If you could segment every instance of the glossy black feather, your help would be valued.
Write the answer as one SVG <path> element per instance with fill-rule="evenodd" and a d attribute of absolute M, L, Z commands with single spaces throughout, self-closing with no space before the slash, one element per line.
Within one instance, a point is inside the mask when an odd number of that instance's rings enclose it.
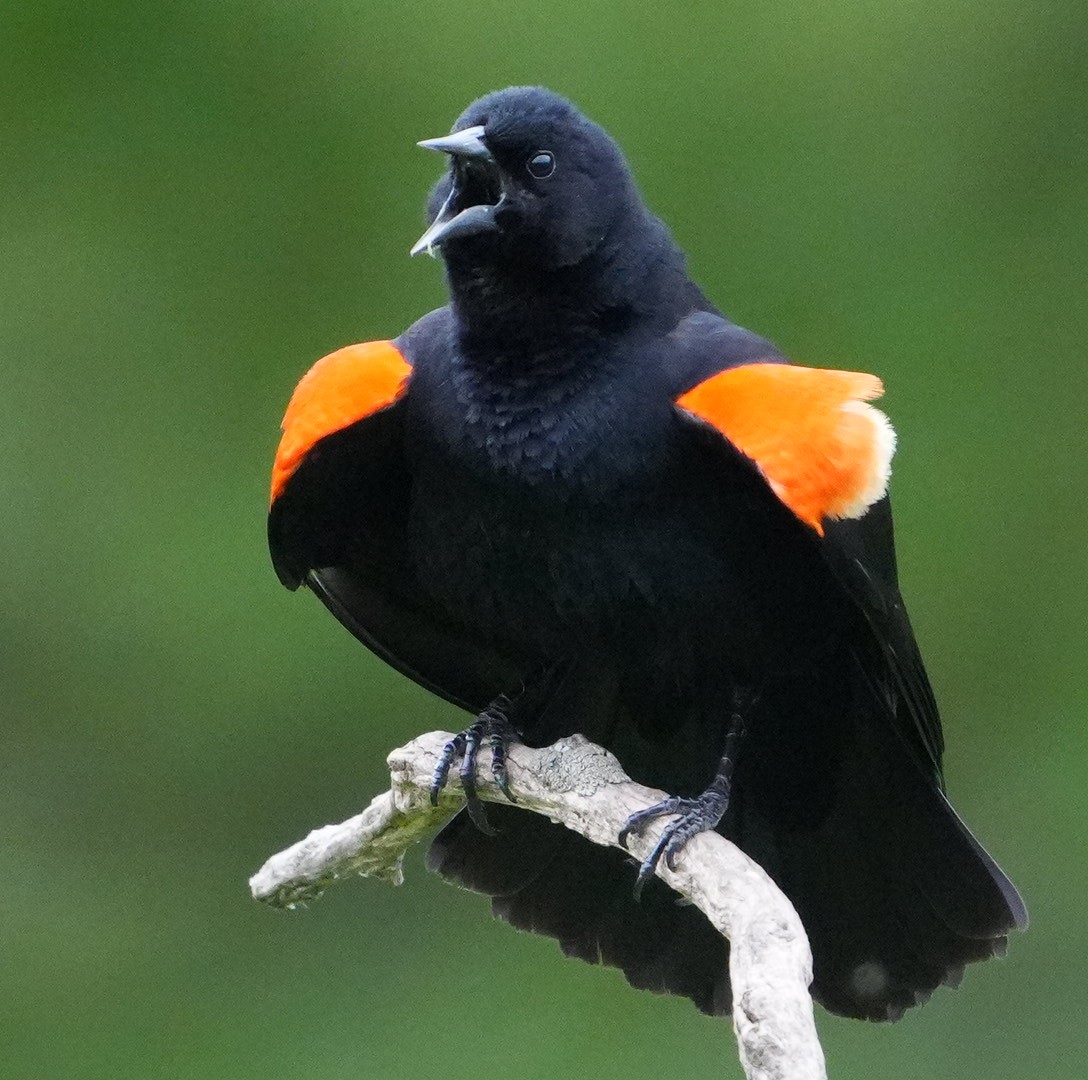
<path fill-rule="evenodd" d="M 499 232 L 465 239 L 445 250 L 452 305 L 428 315 L 397 340 L 413 371 L 406 395 L 395 405 L 318 444 L 272 508 L 269 541 L 284 584 L 306 581 L 350 631 L 405 674 L 473 713 L 542 667 L 553 673 L 516 703 L 511 718 L 529 743 L 542 744 L 575 729 L 612 748 L 633 778 L 676 793 L 694 796 L 712 777 L 736 690 L 754 698 L 722 830 L 764 865 L 795 902 L 813 941 L 816 997 L 836 1013 L 876 1019 L 893 1017 L 992 952 L 1027 918 L 1017 892 L 957 818 L 943 794 L 939 716 L 898 588 L 890 511 L 885 499 L 858 521 L 830 522 L 822 539 L 779 502 L 754 465 L 712 428 L 674 405 L 679 395 L 720 370 L 752 361 L 786 362 L 772 344 L 719 316 L 687 275 L 682 255 L 639 198 L 616 146 L 566 103 L 545 91 L 520 89 L 481 99 L 458 125 L 484 125 L 512 196 Z M 620 967 L 633 985 L 687 995 L 707 1012 L 728 1009 L 727 950 L 696 911 L 679 907 L 660 883 L 635 904 L 632 873 L 616 852 L 596 849 L 545 821 L 503 808 L 501 835 L 489 839 L 458 817 L 436 839 L 429 862 L 444 876 L 492 897 L 495 912 L 517 926 L 556 937 L 568 954 Z M 527 147 L 555 152 L 559 182 L 547 190 L 513 173 Z"/>

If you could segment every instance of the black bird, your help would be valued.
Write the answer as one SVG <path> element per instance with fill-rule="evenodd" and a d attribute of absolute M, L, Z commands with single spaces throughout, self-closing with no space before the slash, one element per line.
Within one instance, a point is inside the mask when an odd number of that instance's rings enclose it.
<path fill-rule="evenodd" d="M 285 586 L 307 585 L 360 640 L 401 672 L 475 716 L 449 749 L 435 789 L 457 759 L 470 804 L 434 839 L 428 863 L 445 877 L 491 896 L 494 913 L 516 926 L 557 938 L 566 954 L 619 967 L 633 986 L 688 996 L 707 1013 L 728 1012 L 727 943 L 656 879 L 637 897 L 659 857 L 671 858 L 694 832 L 714 827 L 763 865 L 794 903 L 812 940 L 815 997 L 836 1014 L 894 1020 L 942 983 L 956 984 L 966 964 L 1003 951 L 1009 929 L 1027 924 L 1018 892 L 958 818 L 944 795 L 940 719 L 898 587 L 886 482 L 895 437 L 885 417 L 866 402 L 882 392 L 874 376 L 791 366 L 772 344 L 723 317 L 691 280 L 669 230 L 644 206 L 617 144 L 561 97 L 541 88 L 511 88 L 480 98 L 459 118 L 450 136 L 420 144 L 449 155 L 449 166 L 430 198 L 431 225 L 414 249 L 442 252 L 451 299 L 394 340 L 347 347 L 321 360 L 301 382 L 288 409 L 274 473 L 269 533 L 274 566 Z M 672 814 L 662 843 L 636 876 L 623 857 L 512 806 L 482 807 L 473 794 L 477 749 L 483 743 L 499 780 L 510 738 L 542 746 L 575 729 L 613 750 L 632 777 L 677 796 L 628 825 Z"/>

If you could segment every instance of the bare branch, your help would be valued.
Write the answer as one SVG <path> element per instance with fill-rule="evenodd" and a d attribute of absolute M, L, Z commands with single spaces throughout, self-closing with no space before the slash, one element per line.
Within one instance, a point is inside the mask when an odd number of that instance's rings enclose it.
<path fill-rule="evenodd" d="M 795 910 L 762 869 L 735 846 L 715 833 L 702 833 L 686 844 L 673 872 L 662 863 L 657 872 L 668 885 L 692 901 L 731 942 L 730 975 L 733 992 L 733 1018 L 742 1064 L 749 1080 L 824 1080 L 826 1075 L 807 987 L 811 980 L 811 956 L 806 936 Z M 434 768 L 449 734 L 434 731 L 389 754 L 392 789 L 376 797 L 365 811 L 345 822 L 315 830 L 307 838 L 269 859 L 249 883 L 254 897 L 272 905 L 294 907 L 316 898 L 331 882 L 354 873 L 401 883 L 404 851 L 454 814 L 464 803 L 459 789 L 446 789 L 437 808 L 430 805 L 428 792 Z M 598 844 L 612 847 L 628 815 L 661 800 L 662 793 L 630 781 L 612 754 L 576 735 L 543 749 L 512 746 L 508 763 L 511 786 L 522 809 L 541 813 Z M 661 824 L 653 824 L 642 837 L 630 837 L 632 854 L 643 859 L 660 834 Z M 488 801 L 505 799 L 481 769 L 478 793 Z"/>

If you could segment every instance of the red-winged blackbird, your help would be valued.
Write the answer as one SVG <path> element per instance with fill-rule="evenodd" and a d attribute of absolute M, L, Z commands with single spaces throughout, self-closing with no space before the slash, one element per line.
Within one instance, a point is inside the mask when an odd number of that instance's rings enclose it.
<path fill-rule="evenodd" d="M 512 806 L 480 807 L 472 781 L 481 741 L 501 781 L 504 746 L 514 736 L 539 746 L 576 730 L 612 749 L 633 778 L 678 795 L 628 826 L 675 815 L 637 888 L 697 830 L 715 827 L 762 864 L 796 905 L 812 941 L 815 997 L 833 1012 L 873 1019 L 893 1018 L 1004 945 L 1009 929 L 1027 924 L 1017 891 L 956 816 L 943 793 L 940 720 L 898 587 L 886 485 L 895 436 L 885 417 L 866 403 L 883 389 L 872 375 L 791 366 L 772 344 L 723 318 L 693 282 L 666 227 L 644 206 L 618 146 L 563 99 L 541 88 L 509 88 L 471 104 L 448 137 L 423 143 L 450 158 L 429 202 L 433 223 L 415 248 L 442 251 L 451 299 L 394 340 L 346 347 L 320 361 L 301 382 L 288 409 L 274 473 L 269 532 L 274 565 L 285 586 L 307 585 L 360 640 L 403 673 L 477 717 L 451 747 L 444 767 L 460 756 L 469 805 L 435 839 L 428 862 L 444 876 L 493 897 L 493 911 L 516 926 L 556 937 L 567 954 L 620 967 L 634 986 L 686 995 L 708 1013 L 728 1010 L 727 946 L 701 916 L 657 881 L 635 898 L 636 876 L 621 856 Z"/>

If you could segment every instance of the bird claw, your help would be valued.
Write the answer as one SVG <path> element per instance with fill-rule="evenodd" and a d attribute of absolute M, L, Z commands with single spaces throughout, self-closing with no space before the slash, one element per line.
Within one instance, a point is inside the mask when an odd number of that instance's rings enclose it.
<path fill-rule="evenodd" d="M 488 835 L 496 835 L 496 831 L 487 819 L 482 802 L 477 794 L 476 775 L 479 748 L 486 738 L 491 752 L 491 778 L 510 802 L 517 802 L 510 789 L 506 768 L 507 748 L 519 737 L 504 713 L 505 698 L 500 698 L 479 715 L 474 723 L 446 743 L 434 772 L 430 792 L 430 803 L 437 806 L 440 792 L 445 788 L 452 765 L 460 757 L 458 773 L 467 802 L 467 810 L 470 818 L 480 831 Z"/>
<path fill-rule="evenodd" d="M 631 815 L 627 820 L 617 839 L 626 848 L 629 834 L 641 835 L 650 823 L 663 816 L 680 815 L 667 825 L 652 850 L 639 867 L 633 892 L 636 900 L 640 898 L 647 882 L 653 877 L 662 858 L 670 870 L 676 870 L 676 860 L 686 843 L 698 833 L 715 828 L 723 817 L 728 804 L 728 795 L 714 788 L 710 788 L 697 798 L 671 797 Z"/>

